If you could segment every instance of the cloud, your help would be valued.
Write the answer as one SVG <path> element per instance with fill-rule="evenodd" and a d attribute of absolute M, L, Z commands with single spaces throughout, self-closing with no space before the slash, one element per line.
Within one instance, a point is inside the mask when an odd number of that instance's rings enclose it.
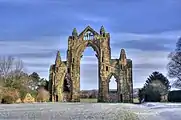
<path fill-rule="evenodd" d="M 28 62 L 24 62 L 29 69 L 30 67 L 33 68 L 48 69 L 46 68 L 50 67 L 50 63 L 46 62 L 48 63 L 39 63 L 41 62 L 37 63 L 33 63 L 29 62 L 28 64 Z"/>
<path fill-rule="evenodd" d="M 154 34 L 138 34 L 128 33 L 112 34 L 116 36 L 113 36 L 111 45 L 114 47 L 119 48 L 124 47 L 122 48 L 131 49 L 136 49 L 146 51 L 171 51 L 175 48 L 175 44 L 179 37 L 180 37 L 181 33 L 181 31 L 168 31 L 170 32 L 166 32 Z"/>
<path fill-rule="evenodd" d="M 53 50 L 53 51 L 48 52 L 50 51 L 48 51 L 36 53 L 25 53 L 13 54 L 13 56 L 16 56 L 22 58 L 31 58 L 29 59 L 34 58 L 41 58 L 54 57 L 56 54 L 57 50 Z"/>
<path fill-rule="evenodd" d="M 158 64 L 160 63 L 154 64 L 149 63 L 145 64 L 136 64 L 134 65 L 134 69 L 149 69 L 153 70 L 153 69 L 157 70 L 158 68 L 161 69 L 165 69 L 166 66 L 163 64 Z"/>
<path fill-rule="evenodd" d="M 10 41 L 2 40 L 1 39 L 0 44 L 2 47 L 0 49 L 0 54 L 3 55 L 3 54 L 8 55 L 14 55 L 24 57 L 35 57 L 42 56 L 47 57 L 52 55 L 52 53 L 58 50 L 60 50 L 62 53 L 63 54 L 66 52 L 64 51 L 67 45 L 68 45 L 67 40 L 59 41 L 62 39 L 68 39 L 68 37 L 52 37 L 46 36 L 44 37 L 40 37 L 39 39 L 35 39 L 26 41 L 27 40 L 21 41 L 23 40 Z M 62 44 L 61 45 L 61 46 L 58 45 Z"/>

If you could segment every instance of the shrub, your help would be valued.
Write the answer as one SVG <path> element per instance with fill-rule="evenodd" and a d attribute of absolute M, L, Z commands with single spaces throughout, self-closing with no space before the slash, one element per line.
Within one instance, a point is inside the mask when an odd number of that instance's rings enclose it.
<path fill-rule="evenodd" d="M 20 89 L 19 90 L 21 100 L 23 100 L 26 95 L 28 92 L 26 89 L 22 88 Z"/>
<path fill-rule="evenodd" d="M 12 96 L 7 95 L 3 97 L 1 103 L 6 104 L 11 104 L 15 102 L 13 96 Z"/>
<path fill-rule="evenodd" d="M 38 91 L 38 93 L 36 99 L 37 102 L 45 102 L 49 101 L 50 96 L 48 91 L 43 88 L 40 88 Z"/>
<path fill-rule="evenodd" d="M 160 102 L 161 100 L 161 95 L 159 91 L 153 87 L 152 86 L 149 86 L 145 87 L 141 89 L 140 88 L 138 93 L 140 104 L 141 102 L 141 101 L 144 97 L 145 101 L 146 102 Z"/>
<path fill-rule="evenodd" d="M 160 102 L 161 100 L 161 96 L 159 92 L 158 91 L 148 90 L 150 91 L 146 91 L 145 96 L 145 101 L 148 102 Z"/>
<path fill-rule="evenodd" d="M 16 101 L 19 97 L 19 93 L 18 90 L 11 88 L 3 88 L 3 92 L 1 94 L 2 96 L 1 103 L 10 104 L 16 102 Z"/>

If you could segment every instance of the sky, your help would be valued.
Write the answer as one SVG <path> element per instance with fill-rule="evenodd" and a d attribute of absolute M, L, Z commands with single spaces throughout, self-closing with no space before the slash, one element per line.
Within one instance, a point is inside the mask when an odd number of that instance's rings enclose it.
<path fill-rule="evenodd" d="M 99 32 L 101 26 L 103 25 L 106 31 L 110 33 L 111 37 L 111 54 L 112 58 L 119 58 L 120 50 L 124 48 L 128 58 L 133 60 L 133 84 L 134 88 L 139 88 L 143 86 L 148 76 L 154 71 L 158 71 L 167 76 L 167 70 L 166 68 L 168 61 L 167 55 L 174 50 L 176 42 L 181 34 L 181 0 L 104 0 L 92 0 L 88 2 L 84 0 L 63 0 L 65 1 L 56 0 L 0 0 L 0 55 L 11 55 L 20 58 L 24 63 L 27 73 L 37 72 L 40 76 L 48 79 L 50 65 L 54 64 L 57 50 L 60 50 L 62 60 L 66 60 L 66 52 L 68 45 L 68 36 L 71 35 L 73 28 L 77 28 L 79 33 L 83 31 L 85 27 L 89 25 L 95 30 Z M 95 57 L 95 53 L 92 48 L 88 48 L 84 51 L 81 63 L 81 89 L 98 89 L 97 64 L 97 58 Z M 114 80 L 111 79 L 110 88 L 116 88 L 116 84 Z"/>

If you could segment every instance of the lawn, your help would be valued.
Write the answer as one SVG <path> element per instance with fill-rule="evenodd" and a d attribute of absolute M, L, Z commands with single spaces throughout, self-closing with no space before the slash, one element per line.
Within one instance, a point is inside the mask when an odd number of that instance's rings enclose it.
<path fill-rule="evenodd" d="M 139 103 L 139 99 L 138 98 L 134 98 L 133 101 L 133 103 Z"/>
<path fill-rule="evenodd" d="M 94 103 L 98 102 L 97 101 L 97 99 L 93 98 L 92 99 L 88 98 L 86 99 L 85 97 L 83 100 L 83 98 L 79 101 L 81 102 Z"/>

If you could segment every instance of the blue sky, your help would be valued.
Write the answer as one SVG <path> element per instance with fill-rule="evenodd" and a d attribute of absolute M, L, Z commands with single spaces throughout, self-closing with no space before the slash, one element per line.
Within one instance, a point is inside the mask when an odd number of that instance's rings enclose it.
<path fill-rule="evenodd" d="M 84 0 L 64 0 L 66 1 L 53 0 L 0 0 L 0 55 L 12 55 L 21 58 L 24 62 L 26 71 L 30 73 L 34 71 L 39 73 L 43 77 L 48 78 L 49 66 L 54 63 L 56 51 L 60 50 L 62 59 L 65 60 L 66 56 L 67 42 L 68 37 L 71 33 L 74 27 L 76 27 L 79 33 L 87 26 L 89 25 L 97 31 L 98 31 L 103 24 L 106 30 L 111 34 L 111 38 L 112 58 L 118 58 L 121 48 L 126 49 L 127 57 L 133 60 L 133 72 L 134 88 L 142 87 L 147 77 L 155 70 L 167 75 L 166 66 L 168 62 L 167 54 L 174 49 L 176 42 L 181 34 L 181 0 L 111 0 L 92 0 L 88 2 Z M 94 51 L 90 48 L 87 48 L 84 53 L 84 56 L 81 61 L 81 89 L 94 89 L 98 88 L 97 69 L 97 62 Z M 116 87 L 115 83 L 111 80 L 111 89 Z"/>

